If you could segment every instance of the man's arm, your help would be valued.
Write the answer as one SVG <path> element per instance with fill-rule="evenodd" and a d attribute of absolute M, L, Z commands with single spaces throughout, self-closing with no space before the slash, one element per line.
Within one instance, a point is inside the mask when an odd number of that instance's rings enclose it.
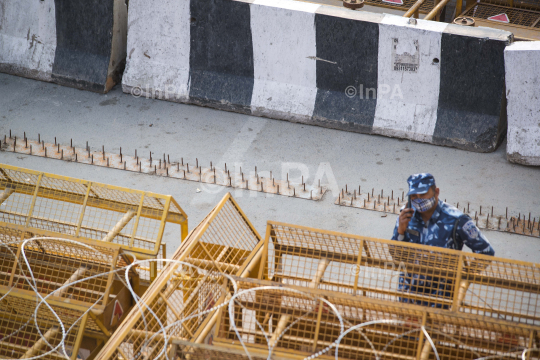
<path fill-rule="evenodd" d="M 392 240 L 403 241 L 410 242 L 410 238 L 408 233 L 406 231 L 403 235 L 399 234 L 398 230 L 399 228 L 400 218 L 398 217 L 393 233 Z"/>
<path fill-rule="evenodd" d="M 464 245 L 468 246 L 474 253 L 490 255 L 493 256 L 495 252 L 491 245 L 485 236 L 481 232 L 469 216 L 465 215 L 466 216 L 462 216 L 458 222 L 457 232 L 459 236 L 462 240 Z"/>

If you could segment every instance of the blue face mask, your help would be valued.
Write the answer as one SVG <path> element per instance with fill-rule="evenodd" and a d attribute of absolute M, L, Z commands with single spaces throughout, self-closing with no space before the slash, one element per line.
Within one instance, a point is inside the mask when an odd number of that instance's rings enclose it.
<path fill-rule="evenodd" d="M 410 201 L 412 205 L 417 211 L 421 212 L 425 212 L 431 209 L 435 205 L 436 201 L 435 196 L 433 198 L 427 199 L 418 198 Z"/>

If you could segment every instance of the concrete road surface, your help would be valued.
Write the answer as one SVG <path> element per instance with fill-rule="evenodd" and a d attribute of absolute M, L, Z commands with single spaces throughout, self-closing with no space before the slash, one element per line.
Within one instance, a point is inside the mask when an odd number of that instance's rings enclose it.
<path fill-rule="evenodd" d="M 109 94 L 103 95 L 8 75 L 0 73 L 0 135 L 11 131 L 21 138 L 25 130 L 28 137 L 37 139 L 38 132 L 45 141 L 54 141 L 55 135 L 60 142 L 67 143 L 72 138 L 75 145 L 84 147 L 87 140 L 95 150 L 104 145 L 108 151 L 117 151 L 121 145 L 124 153 L 133 153 L 136 148 L 142 154 L 152 151 L 158 159 L 165 152 L 175 160 L 181 157 L 193 164 L 196 158 L 208 167 L 210 161 L 219 166 L 242 166 L 244 170 L 272 171 L 276 178 L 289 171 L 291 178 L 298 178 L 303 173 L 309 185 L 323 173 L 322 183 L 333 189 L 318 202 L 237 190 L 231 192 L 263 237 L 267 219 L 378 238 L 390 238 L 397 216 L 333 205 L 339 189 L 345 186 L 388 191 L 403 192 L 406 187 L 406 178 L 413 172 L 432 172 L 441 190 L 441 197 L 451 203 L 494 206 L 495 214 L 503 214 L 507 206 L 512 214 L 532 212 L 537 219 L 540 215 L 540 169 L 511 164 L 505 158 L 505 142 L 495 153 L 481 154 L 404 140 L 352 133 L 220 111 L 194 106 L 136 97 L 123 93 L 118 85 Z M 228 190 L 224 188 L 213 189 L 194 182 L 184 181 L 4 152 L 0 152 L 0 162 L 22 167 L 100 182 L 173 195 L 189 216 L 189 228 L 196 226 Z M 492 231 L 485 231 L 499 256 L 536 262 L 540 261 L 540 239 Z M 179 234 L 176 229 L 168 228 L 165 234 L 169 257 L 179 244 Z"/>

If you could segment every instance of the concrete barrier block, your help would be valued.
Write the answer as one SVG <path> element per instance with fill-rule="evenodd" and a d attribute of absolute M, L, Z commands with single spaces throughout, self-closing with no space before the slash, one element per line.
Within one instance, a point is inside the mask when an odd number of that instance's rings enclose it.
<path fill-rule="evenodd" d="M 506 85 L 507 108 L 508 114 L 507 159 L 512 162 L 527 165 L 540 166 L 540 42 L 517 42 L 507 47 L 505 51 Z"/>
<path fill-rule="evenodd" d="M 358 132 L 398 137 L 481 152 L 495 151 L 506 133 L 504 83 L 504 49 L 512 34 L 503 31 L 477 28 L 468 28 L 436 22 L 419 20 L 415 23 L 398 16 L 366 13 L 304 2 L 284 0 L 168 0 L 163 2 L 132 0 L 130 4 L 127 69 L 123 79 L 123 90 L 139 95 L 195 104 L 256 115 Z M 165 30 L 154 24 L 175 24 Z"/>
<path fill-rule="evenodd" d="M 0 8 L 0 71 L 17 75 L 98 92 L 108 92 L 118 79 L 124 65 L 127 30 L 127 7 L 124 0 L 51 0 L 32 1 L 28 0 L 5 0 Z"/>
<path fill-rule="evenodd" d="M 55 0 L 34 1 L 26 0 L 12 0 L 10 1 L 2 1 L 0 8 L 0 71 L 21 76 L 47 81 L 51 81 L 52 70 L 57 42 L 56 29 Z"/>

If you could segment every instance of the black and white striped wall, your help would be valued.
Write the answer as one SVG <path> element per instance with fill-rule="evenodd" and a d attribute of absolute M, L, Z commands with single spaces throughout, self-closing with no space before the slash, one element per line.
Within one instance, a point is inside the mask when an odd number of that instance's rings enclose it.
<path fill-rule="evenodd" d="M 398 16 L 368 13 L 290 0 L 130 0 L 128 27 L 127 64 L 123 79 L 123 90 L 138 96 L 147 96 L 281 119 L 365 133 L 381 134 L 482 152 L 494 151 L 506 133 L 504 98 L 504 48 L 511 38 L 511 33 L 493 29 L 465 27 L 421 20 L 414 24 Z"/>
<path fill-rule="evenodd" d="M 122 69 L 126 54 L 125 50 L 127 26 L 127 8 L 124 0 L 0 0 L 0 72 L 3 72 L 98 92 L 106 92 L 112 88 Z"/>
<path fill-rule="evenodd" d="M 530 42 L 517 42 L 507 47 L 505 51 L 505 55 L 508 120 L 507 147 L 507 157 L 509 161 L 526 165 L 540 166 L 540 41 Z"/>

